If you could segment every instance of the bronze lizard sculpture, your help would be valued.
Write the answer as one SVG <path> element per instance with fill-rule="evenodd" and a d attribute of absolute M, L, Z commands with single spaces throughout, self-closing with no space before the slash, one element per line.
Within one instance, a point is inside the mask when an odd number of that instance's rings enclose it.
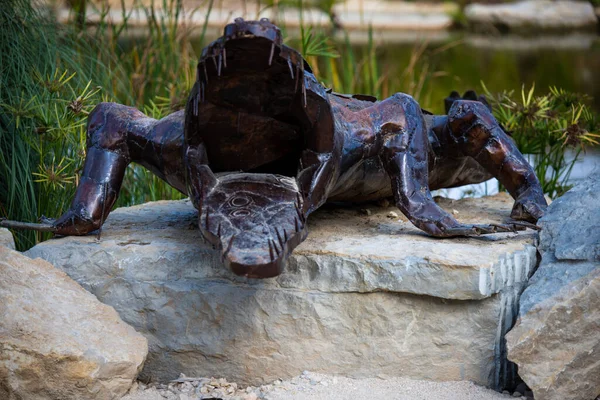
<path fill-rule="evenodd" d="M 80 182 L 70 209 L 57 220 L 28 226 L 62 235 L 83 235 L 100 228 L 115 203 L 127 165 L 132 161 L 142 165 L 183 193 L 188 194 L 199 213 L 199 227 L 204 238 L 221 250 L 224 263 L 237 274 L 257 278 L 271 277 L 280 274 L 288 256 L 307 236 L 306 218 L 327 201 L 366 201 L 393 196 L 397 206 L 414 225 L 431 235 L 441 237 L 491 233 L 516 229 L 518 222 L 502 225 L 463 225 L 434 203 L 429 190 L 482 182 L 495 176 L 516 200 L 510 217 L 515 220 L 535 223 L 547 206 L 540 184 L 531 167 L 482 102 L 451 97 L 446 115 L 437 116 L 424 112 L 411 96 L 398 93 L 382 101 L 363 95 L 340 95 L 327 90 L 315 79 L 310 67 L 298 52 L 283 44 L 280 30 L 267 20 L 247 21 L 239 18 L 224 28 L 224 35 L 205 48 L 198 63 L 196 79 L 185 109 L 156 121 L 133 108 L 113 103 L 100 103 L 89 116 L 87 128 L 87 154 Z M 8 220 L 2 225 L 14 227 Z"/>

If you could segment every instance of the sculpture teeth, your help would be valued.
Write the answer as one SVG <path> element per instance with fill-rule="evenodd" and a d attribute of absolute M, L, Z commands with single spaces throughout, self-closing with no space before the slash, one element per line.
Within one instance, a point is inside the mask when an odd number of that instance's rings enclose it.
<path fill-rule="evenodd" d="M 283 250 L 283 247 L 285 243 L 286 242 L 283 242 L 281 235 L 278 228 L 275 228 L 276 233 L 279 243 Z"/>
<path fill-rule="evenodd" d="M 294 223 L 295 231 L 298 232 L 300 231 L 299 226 L 298 218 L 296 217 L 294 217 Z"/>
<path fill-rule="evenodd" d="M 198 93 L 194 96 L 193 103 L 193 112 L 194 116 L 198 116 L 198 109 L 199 93 Z"/>
<path fill-rule="evenodd" d="M 304 64 L 302 60 L 300 62 L 301 66 L 302 78 L 301 76 L 302 81 L 301 83 L 302 87 L 303 99 L 304 104 L 303 104 L 306 109 L 307 105 L 307 100 L 306 87 L 304 77 Z"/>
<path fill-rule="evenodd" d="M 271 48 L 270 54 L 269 61 L 268 65 L 271 66 L 274 54 L 275 47 L 275 43 L 273 41 Z"/>
<path fill-rule="evenodd" d="M 274 240 L 270 239 L 269 240 L 270 247 L 272 245 L 277 255 L 281 254 L 280 253 L 280 252 L 277 246 L 276 245 Z"/>
<path fill-rule="evenodd" d="M 287 60 L 288 66 L 290 71 L 291 79 L 294 79 L 294 74 L 291 60 L 289 56 L 288 56 Z"/>
<path fill-rule="evenodd" d="M 206 63 L 204 61 L 203 63 L 203 67 L 205 79 L 206 83 L 208 83 L 208 76 L 206 67 Z"/>
<path fill-rule="evenodd" d="M 295 203 L 295 208 L 297 213 L 300 220 L 300 221 L 304 222 L 304 217 L 299 207 L 298 203 Z"/>
<path fill-rule="evenodd" d="M 216 70 L 218 70 L 218 67 L 215 55 L 212 55 L 211 57 L 213 61 L 215 69 Z"/>
<path fill-rule="evenodd" d="M 233 241 L 235 237 L 235 235 L 232 235 L 229 241 L 226 249 L 223 253 L 223 258 L 226 258 L 231 249 Z"/>
<path fill-rule="evenodd" d="M 227 68 L 226 53 L 226 49 L 224 46 L 222 50 L 223 58 L 223 63 L 225 68 Z"/>
<path fill-rule="evenodd" d="M 297 93 L 298 89 L 298 83 L 300 74 L 300 70 L 298 64 L 296 64 L 296 72 L 295 83 L 295 87 L 294 92 Z"/>
<path fill-rule="evenodd" d="M 268 241 L 269 245 L 269 249 L 270 257 L 271 261 L 274 261 L 273 247 L 272 246 L 271 240 Z"/>
<path fill-rule="evenodd" d="M 303 101 L 303 105 L 305 109 L 307 106 L 307 101 L 306 86 L 303 79 L 302 85 Z"/>
<path fill-rule="evenodd" d="M 220 51 L 218 58 L 217 76 L 219 76 L 219 78 L 221 74 L 222 60 L 222 54 Z"/>

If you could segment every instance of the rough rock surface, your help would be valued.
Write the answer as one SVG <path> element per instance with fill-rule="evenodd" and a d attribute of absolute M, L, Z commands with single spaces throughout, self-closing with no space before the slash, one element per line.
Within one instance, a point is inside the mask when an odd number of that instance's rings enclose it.
<path fill-rule="evenodd" d="M 582 400 L 595 399 L 600 393 L 600 180 L 597 173 L 552 203 L 546 215 L 540 222 L 543 228 L 540 238 L 541 264 L 521 298 L 518 324 L 507 336 L 510 359 L 518 364 L 520 377 L 533 389 L 536 400 L 557 400 L 561 399 Z"/>
<path fill-rule="evenodd" d="M 506 366 L 503 354 L 503 336 L 514 320 L 518 295 L 535 265 L 535 234 L 528 232 L 519 234 L 505 233 L 486 237 L 443 240 L 428 237 L 406 221 L 386 217 L 395 207 L 370 204 L 357 207 L 325 207 L 309 218 L 309 238 L 296 249 L 285 272 L 275 279 L 253 280 L 235 276 L 224 268 L 217 252 L 202 243 L 196 223 L 196 212 L 188 201 L 151 203 L 112 212 L 98 241 L 96 236 L 59 238 L 45 242 L 28 251 L 29 256 L 46 258 L 120 313 L 121 317 L 149 338 L 150 352 L 143 375 L 163 381 L 175 378 L 180 371 L 189 376 L 224 376 L 242 383 L 257 384 L 294 376 L 305 370 L 367 378 L 383 374 L 433 380 L 471 380 L 484 385 L 500 386 Z M 464 222 L 500 222 L 509 215 L 512 201 L 506 194 L 486 199 L 444 200 L 440 203 Z"/>
<path fill-rule="evenodd" d="M 587 1 L 571 1 L 527 0 L 513 3 L 499 4 L 470 4 L 465 9 L 465 15 L 469 21 L 475 24 L 490 24 L 496 26 L 508 27 L 510 29 L 565 29 L 588 28 L 595 27 L 598 23 L 593 6 Z"/>
<path fill-rule="evenodd" d="M 112 307 L 102 304 L 91 294 L 87 292 L 64 273 L 43 260 L 33 260 L 7 248 L 0 246 L 0 400 L 19 400 L 118 399 L 128 391 L 142 366 L 147 353 L 147 340 L 122 321 Z"/>
<path fill-rule="evenodd" d="M 4 228 L 0 228 L 0 247 L 4 246 L 4 247 L 15 250 L 15 244 L 14 239 L 11 232 L 8 229 Z"/>

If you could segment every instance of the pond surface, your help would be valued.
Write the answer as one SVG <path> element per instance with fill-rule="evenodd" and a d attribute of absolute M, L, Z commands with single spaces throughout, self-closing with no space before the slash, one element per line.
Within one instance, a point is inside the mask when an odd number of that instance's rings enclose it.
<path fill-rule="evenodd" d="M 386 43 L 377 47 L 379 64 L 386 73 L 392 75 L 401 75 L 410 61 L 411 54 L 419 43 L 427 43 L 428 52 L 424 53 L 430 69 L 438 72 L 437 76 L 426 82 L 422 91 L 418 96 L 420 102 L 437 113 L 443 111 L 443 99 L 452 90 L 464 91 L 470 88 L 480 92 L 482 80 L 491 92 L 498 92 L 504 90 L 513 90 L 518 94 L 524 84 L 527 89 L 535 82 L 537 94 L 546 93 L 549 86 L 556 86 L 571 91 L 585 93 L 591 96 L 594 108 L 600 112 L 600 62 L 600 36 L 592 34 L 574 34 L 530 37 L 508 36 L 486 36 L 471 34 L 456 34 L 445 32 L 403 37 L 395 42 L 389 38 L 379 38 Z"/>

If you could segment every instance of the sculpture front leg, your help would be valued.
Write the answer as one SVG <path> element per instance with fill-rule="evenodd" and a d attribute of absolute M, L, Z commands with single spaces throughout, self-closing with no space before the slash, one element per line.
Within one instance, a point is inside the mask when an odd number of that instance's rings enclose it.
<path fill-rule="evenodd" d="M 146 117 L 140 111 L 113 103 L 101 103 L 93 110 L 88 119 L 87 134 L 87 148 L 85 164 L 75 196 L 68 211 L 54 222 L 55 233 L 62 235 L 83 235 L 99 228 L 107 217 L 118 195 L 126 168 L 131 160 L 127 145 L 126 131 L 124 127 L 126 121 L 141 116 Z"/>
<path fill-rule="evenodd" d="M 69 210 L 46 228 L 60 235 L 83 235 L 100 228 L 108 216 L 118 196 L 126 169 L 130 162 L 136 162 L 148 169 L 180 191 L 185 192 L 185 179 L 181 161 L 183 130 L 183 112 L 174 113 L 158 121 L 147 116 L 135 108 L 113 103 L 100 103 L 88 117 L 86 158 L 78 187 Z"/>
<path fill-rule="evenodd" d="M 494 233 L 500 231 L 512 231 L 517 228 L 511 226 L 495 224 L 483 225 L 466 225 L 460 223 L 436 204 L 431 195 L 428 184 L 428 161 L 429 145 L 424 118 L 417 102 L 410 96 L 403 94 L 397 94 L 375 106 L 379 115 L 381 133 L 383 137 L 383 148 L 380 156 L 384 166 L 391 180 L 392 189 L 396 205 L 414 225 L 431 235 L 439 237 L 445 237 Z"/>
<path fill-rule="evenodd" d="M 542 189 L 533 169 L 520 152 L 513 141 L 506 135 L 489 110 L 484 104 L 478 101 L 457 100 L 452 105 L 448 113 L 448 121 L 443 133 L 450 145 L 456 147 L 460 154 L 472 157 L 504 185 L 515 201 L 511 215 L 514 219 L 536 223 L 542 217 L 547 206 Z"/>

